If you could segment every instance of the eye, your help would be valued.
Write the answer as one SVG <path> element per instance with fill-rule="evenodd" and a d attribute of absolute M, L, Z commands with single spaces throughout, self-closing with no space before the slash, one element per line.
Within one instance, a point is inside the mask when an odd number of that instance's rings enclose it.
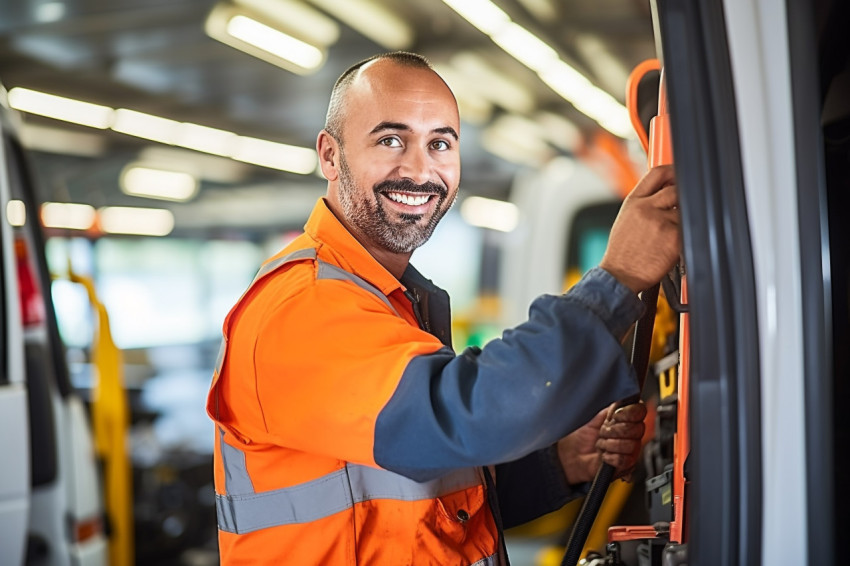
<path fill-rule="evenodd" d="M 430 143 L 431 150 L 432 149 L 440 151 L 444 151 L 450 149 L 450 144 L 445 140 L 436 140 Z"/>
<path fill-rule="evenodd" d="M 387 137 L 379 140 L 377 144 L 387 147 L 401 147 L 401 143 L 399 139 L 395 137 Z"/>

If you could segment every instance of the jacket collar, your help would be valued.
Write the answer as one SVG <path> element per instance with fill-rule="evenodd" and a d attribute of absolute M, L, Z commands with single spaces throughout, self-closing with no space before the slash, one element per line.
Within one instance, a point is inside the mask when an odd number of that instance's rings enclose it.
<path fill-rule="evenodd" d="M 319 244 L 318 251 L 319 257 L 325 261 L 330 261 L 349 272 L 358 275 L 376 287 L 386 296 L 397 290 L 403 292 L 408 289 L 412 290 L 420 304 L 422 312 L 432 333 L 440 339 L 444 345 L 451 347 L 451 330 L 449 297 L 446 292 L 435 285 L 409 263 L 400 281 L 396 278 L 373 257 L 333 214 L 324 198 L 320 198 L 314 208 L 304 228 L 306 234 Z"/>
<path fill-rule="evenodd" d="M 388 297 L 395 290 L 405 290 L 404 286 L 382 265 L 375 259 L 335 216 L 328 206 L 324 196 L 317 202 L 304 228 L 304 232 L 320 244 L 318 252 L 320 257 L 326 261 L 330 260 L 346 270 L 359 276 L 372 284 Z"/>

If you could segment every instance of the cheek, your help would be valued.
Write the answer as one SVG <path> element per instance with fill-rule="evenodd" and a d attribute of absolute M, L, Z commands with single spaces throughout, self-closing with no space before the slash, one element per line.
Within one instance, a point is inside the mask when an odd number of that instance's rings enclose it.
<path fill-rule="evenodd" d="M 452 164 L 450 166 L 441 168 L 439 172 L 440 177 L 443 183 L 449 190 L 451 198 L 453 193 L 456 193 L 459 185 L 460 177 L 460 163 Z"/>
<path fill-rule="evenodd" d="M 393 166 L 389 163 L 384 163 L 377 159 L 361 161 L 356 168 L 357 173 L 352 172 L 353 181 L 357 182 L 358 187 L 371 190 L 375 185 L 388 179 L 392 178 Z"/>

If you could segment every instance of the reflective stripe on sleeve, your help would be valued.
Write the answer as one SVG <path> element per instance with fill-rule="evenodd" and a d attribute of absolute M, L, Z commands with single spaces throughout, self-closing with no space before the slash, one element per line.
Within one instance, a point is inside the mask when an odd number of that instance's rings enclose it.
<path fill-rule="evenodd" d="M 274 271 L 283 265 L 289 262 L 304 259 L 315 259 L 317 255 L 315 248 L 307 248 L 298 250 L 263 265 L 256 275 L 253 283 L 259 280 L 268 274 Z"/>
<path fill-rule="evenodd" d="M 478 561 L 470 566 L 496 566 L 500 563 L 498 561 L 498 556 L 499 555 L 495 554 Z"/>
<path fill-rule="evenodd" d="M 353 282 L 363 289 L 372 293 L 382 300 L 396 315 L 400 315 L 397 311 L 391 304 L 386 296 L 381 291 L 365 280 L 358 276 L 331 264 L 319 260 L 318 279 L 330 279 L 345 280 Z"/>
<path fill-rule="evenodd" d="M 479 471 L 474 468 L 459 470 L 435 480 L 419 483 L 389 471 L 360 465 L 351 464 L 314 480 L 293 486 L 255 494 L 242 451 L 225 443 L 222 437 L 220 441 L 225 471 L 225 495 L 216 494 L 216 503 L 219 527 L 222 531 L 241 534 L 275 526 L 311 522 L 350 508 L 357 503 L 378 499 L 390 499 L 402 501 L 414 501 L 431 499 L 482 484 Z"/>
<path fill-rule="evenodd" d="M 254 286 L 262 279 L 287 263 L 304 259 L 315 259 L 317 255 L 316 250 L 312 248 L 297 250 L 270 262 L 262 266 L 247 289 L 243 293 L 239 300 L 237 301 L 235 309 Z M 223 335 L 220 345 L 215 368 L 215 373 L 220 375 L 222 370 L 227 349 L 227 336 Z"/>

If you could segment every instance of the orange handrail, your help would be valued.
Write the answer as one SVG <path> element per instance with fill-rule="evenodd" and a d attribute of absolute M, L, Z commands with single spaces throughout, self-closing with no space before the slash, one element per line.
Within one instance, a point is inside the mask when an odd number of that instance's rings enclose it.
<path fill-rule="evenodd" d="M 648 134 L 641 120 L 637 106 L 638 88 L 641 80 L 648 72 L 661 70 L 661 62 L 657 59 L 648 59 L 638 64 L 629 75 L 626 87 L 626 104 L 632 125 L 644 150 L 649 154 L 649 143 Z"/>

